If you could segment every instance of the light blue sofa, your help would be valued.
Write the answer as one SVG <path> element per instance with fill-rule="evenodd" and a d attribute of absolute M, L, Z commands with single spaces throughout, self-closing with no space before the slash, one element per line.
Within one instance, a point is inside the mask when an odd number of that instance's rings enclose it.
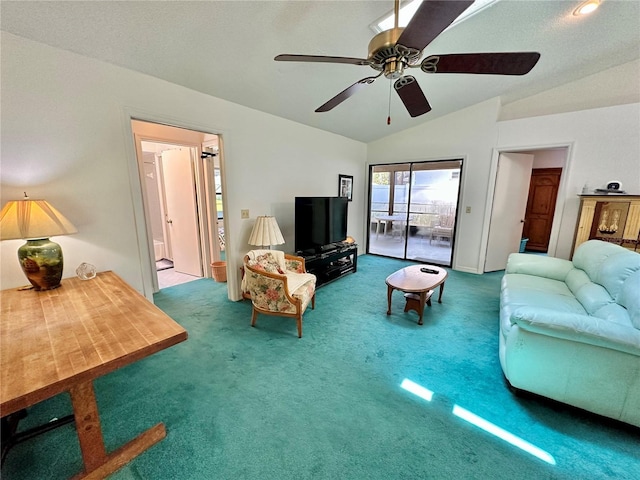
<path fill-rule="evenodd" d="M 577 247 L 572 261 L 550 257 L 517 253 L 510 255 L 502 282 L 500 301 L 500 361 L 505 376 L 513 387 L 531 392 L 640 427 L 640 255 L 616 245 L 596 240 L 590 240 Z"/>

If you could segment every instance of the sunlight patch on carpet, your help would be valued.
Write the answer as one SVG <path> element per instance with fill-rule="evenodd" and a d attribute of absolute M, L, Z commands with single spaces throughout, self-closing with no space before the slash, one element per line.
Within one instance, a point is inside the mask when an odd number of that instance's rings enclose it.
<path fill-rule="evenodd" d="M 433 396 L 433 392 L 405 378 L 401 384 L 401 387 L 406 390 L 428 401 L 431 401 Z"/>
<path fill-rule="evenodd" d="M 552 455 L 536 446 L 497 426 L 488 421 L 457 405 L 454 405 L 452 413 L 460 418 L 513 445 L 531 454 L 552 465 L 556 465 L 556 461 Z"/>

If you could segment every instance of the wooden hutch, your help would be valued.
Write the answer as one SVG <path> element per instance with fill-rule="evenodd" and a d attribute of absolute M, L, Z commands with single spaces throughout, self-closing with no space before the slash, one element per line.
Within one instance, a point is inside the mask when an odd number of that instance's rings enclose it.
<path fill-rule="evenodd" d="M 639 251 L 640 231 L 640 195 L 612 194 L 580 194 L 580 207 L 575 235 L 572 250 L 572 256 L 577 246 L 590 239 L 596 239 L 615 243 L 633 251 Z"/>

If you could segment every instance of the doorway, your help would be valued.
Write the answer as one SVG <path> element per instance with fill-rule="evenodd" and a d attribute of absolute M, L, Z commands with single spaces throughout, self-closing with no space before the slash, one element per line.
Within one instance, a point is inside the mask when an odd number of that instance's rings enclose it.
<path fill-rule="evenodd" d="M 561 194 L 565 180 L 563 174 L 568 160 L 569 146 L 562 146 L 527 150 L 498 152 L 495 185 L 491 208 L 487 245 L 483 272 L 502 270 L 506 267 L 507 260 L 510 253 L 523 252 L 554 255 L 557 243 L 562 206 L 557 203 L 557 199 Z"/>
<path fill-rule="evenodd" d="M 146 122 L 132 120 L 132 124 L 141 180 L 146 228 L 150 250 L 154 291 L 205 277 L 211 277 L 211 262 L 220 260 L 224 253 L 224 219 L 222 213 L 221 166 L 218 135 L 205 133 Z"/>
<path fill-rule="evenodd" d="M 369 232 L 367 246 L 368 253 L 445 266 L 451 266 L 453 257 L 456 219 L 458 209 L 459 189 L 462 165 L 462 160 L 444 160 L 378 165 L 370 165 L 369 206 Z"/>

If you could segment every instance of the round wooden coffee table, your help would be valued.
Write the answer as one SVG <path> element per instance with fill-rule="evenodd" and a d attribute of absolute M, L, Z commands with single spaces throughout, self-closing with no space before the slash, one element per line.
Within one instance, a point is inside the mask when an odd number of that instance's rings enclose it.
<path fill-rule="evenodd" d="M 415 310 L 419 315 L 418 325 L 423 325 L 423 314 L 425 303 L 431 307 L 431 296 L 436 287 L 440 286 L 438 302 L 441 303 L 444 286 L 448 273 L 444 268 L 431 265 L 413 265 L 402 269 L 392 274 L 386 278 L 386 282 L 388 289 L 388 308 L 387 315 L 391 315 L 391 305 L 392 293 L 394 289 L 405 292 L 406 304 L 404 311 Z M 437 273 L 426 273 L 421 269 L 427 269 L 437 271 Z"/>

